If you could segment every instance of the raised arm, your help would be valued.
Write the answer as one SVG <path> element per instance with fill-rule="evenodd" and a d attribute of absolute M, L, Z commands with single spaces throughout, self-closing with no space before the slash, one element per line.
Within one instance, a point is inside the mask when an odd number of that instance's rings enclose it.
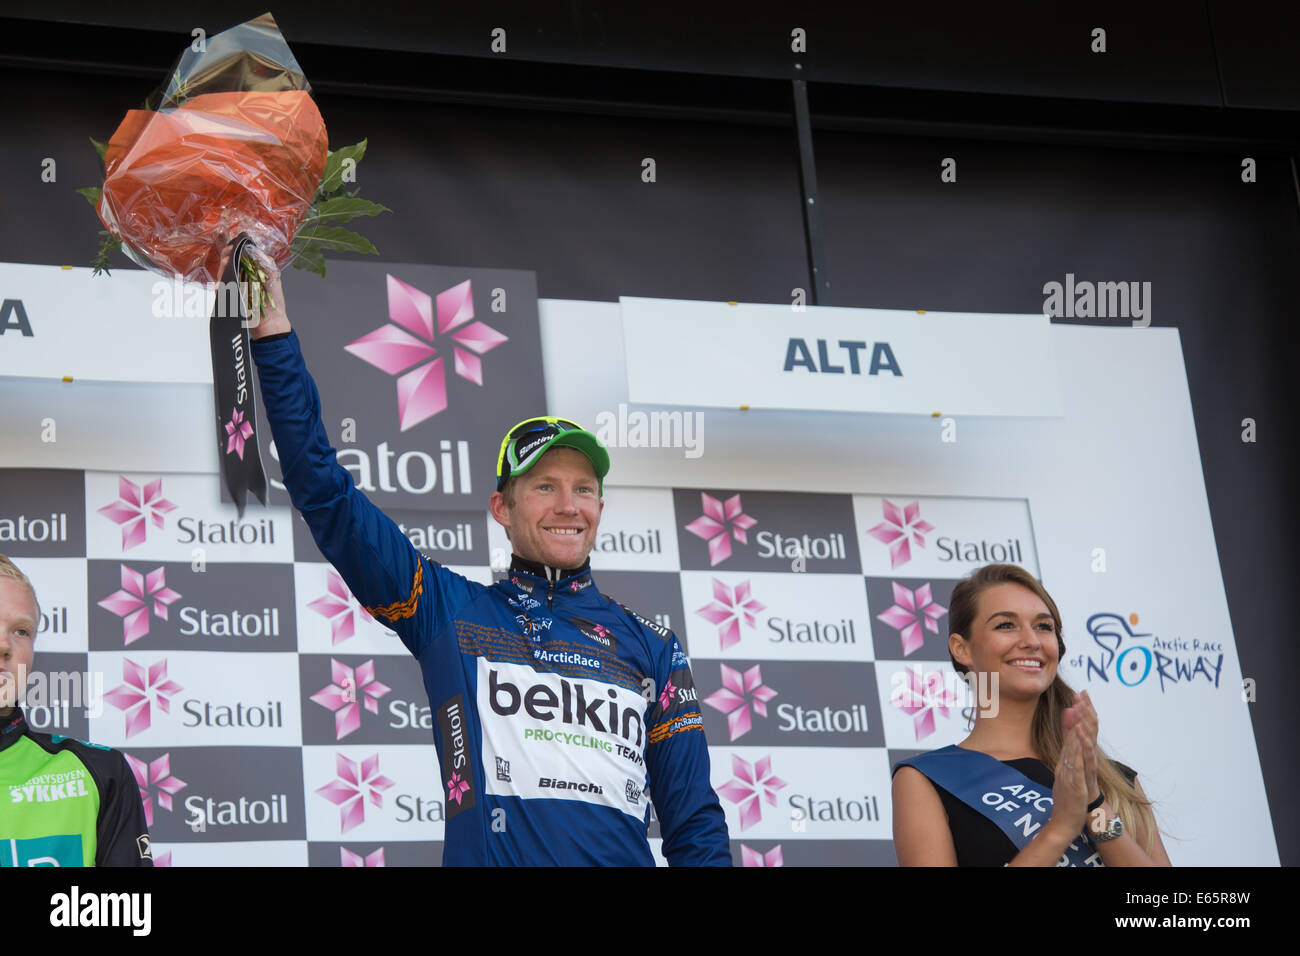
<path fill-rule="evenodd" d="M 250 330 L 263 403 L 276 445 L 284 482 L 295 508 L 301 513 L 321 550 L 368 612 L 397 632 L 410 651 L 417 656 L 463 603 L 470 599 L 483 587 L 424 559 L 392 520 L 387 517 L 356 488 L 350 473 L 339 464 L 322 423 L 319 393 L 305 365 L 296 334 L 291 329 L 278 273 L 271 269 L 268 289 L 272 303 L 261 321 Z"/>

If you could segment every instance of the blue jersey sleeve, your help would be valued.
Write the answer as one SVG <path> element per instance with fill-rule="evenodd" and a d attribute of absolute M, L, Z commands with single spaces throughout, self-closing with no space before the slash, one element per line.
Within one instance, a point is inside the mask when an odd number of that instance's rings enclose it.
<path fill-rule="evenodd" d="M 305 364 L 295 332 L 283 337 L 253 342 L 252 349 L 267 417 L 276 445 L 284 482 L 293 504 L 309 527 L 317 545 L 369 613 L 394 630 L 412 653 L 420 658 L 427 645 L 450 621 L 456 610 L 484 588 L 422 557 L 399 528 L 357 489 L 350 473 L 339 464 L 323 425 L 318 392 Z"/>
<path fill-rule="evenodd" d="M 652 799 L 661 823 L 664 854 L 670 866 L 731 866 L 729 839 L 725 816 L 710 781 L 710 763 L 697 694 L 689 663 L 675 636 L 668 630 L 666 639 L 651 638 L 651 646 L 657 649 L 656 682 L 657 699 L 652 708 L 646 753 Z"/>

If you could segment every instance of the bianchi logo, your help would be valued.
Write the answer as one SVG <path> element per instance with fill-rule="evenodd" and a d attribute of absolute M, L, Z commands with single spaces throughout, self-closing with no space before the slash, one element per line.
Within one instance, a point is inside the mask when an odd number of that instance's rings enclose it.
<path fill-rule="evenodd" d="M 642 791 L 639 785 L 629 778 L 626 782 L 625 793 L 627 801 L 634 805 L 638 805 L 641 799 Z"/>
<path fill-rule="evenodd" d="M 538 788 L 564 790 L 595 794 L 603 794 L 603 788 L 596 784 L 545 777 L 540 777 L 538 783 Z"/>
<path fill-rule="evenodd" d="M 475 322 L 471 282 L 467 280 L 436 295 L 437 327 L 435 332 L 432 297 L 389 274 L 387 280 L 389 318 L 394 324 L 387 324 L 346 345 L 344 350 L 393 376 L 402 373 L 396 384 L 400 430 L 405 431 L 447 409 L 446 371 L 440 351 L 453 353 L 455 373 L 477 385 L 483 386 L 481 355 L 508 341 L 507 337 L 479 320 Z"/>
<path fill-rule="evenodd" d="M 510 762 L 497 755 L 496 759 L 496 776 L 499 781 L 507 782 L 511 782 L 510 769 Z"/>

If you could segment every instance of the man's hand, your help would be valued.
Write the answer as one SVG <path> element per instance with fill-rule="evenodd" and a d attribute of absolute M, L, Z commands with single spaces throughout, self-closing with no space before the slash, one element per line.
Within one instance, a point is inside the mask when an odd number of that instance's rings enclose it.
<path fill-rule="evenodd" d="M 279 271 L 273 263 L 266 259 L 259 257 L 259 261 L 267 276 L 266 284 L 267 302 L 265 313 L 258 321 L 255 315 L 250 320 L 250 333 L 252 339 L 256 340 L 272 335 L 291 331 L 291 326 L 287 317 L 286 305 L 282 288 Z"/>
<path fill-rule="evenodd" d="M 257 260 L 258 265 L 266 276 L 266 308 L 264 314 L 259 317 L 255 312 L 246 319 L 251 338 L 255 340 L 290 331 L 291 326 L 288 320 L 279 270 L 273 261 L 250 244 L 249 251 Z M 219 275 L 225 276 L 231 247 L 227 246 L 220 263 Z M 242 294 L 245 290 L 241 288 L 241 297 L 246 303 L 247 297 Z M 259 297 L 255 295 L 249 296 L 256 301 Z"/>

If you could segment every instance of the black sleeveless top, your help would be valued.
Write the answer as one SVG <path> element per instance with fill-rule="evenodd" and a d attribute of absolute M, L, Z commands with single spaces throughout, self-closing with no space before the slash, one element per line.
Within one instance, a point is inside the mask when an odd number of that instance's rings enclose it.
<path fill-rule="evenodd" d="M 926 778 L 937 791 L 946 812 L 959 866 L 1002 866 L 1014 858 L 1019 851 L 1015 844 L 989 819 L 938 785 Z M 1031 757 L 1002 762 L 1018 771 L 1037 784 L 1050 790 L 1054 782 L 1054 771 L 1041 761 Z M 1116 762 L 1116 766 L 1132 782 L 1136 780 L 1137 773 L 1123 764 Z"/>

